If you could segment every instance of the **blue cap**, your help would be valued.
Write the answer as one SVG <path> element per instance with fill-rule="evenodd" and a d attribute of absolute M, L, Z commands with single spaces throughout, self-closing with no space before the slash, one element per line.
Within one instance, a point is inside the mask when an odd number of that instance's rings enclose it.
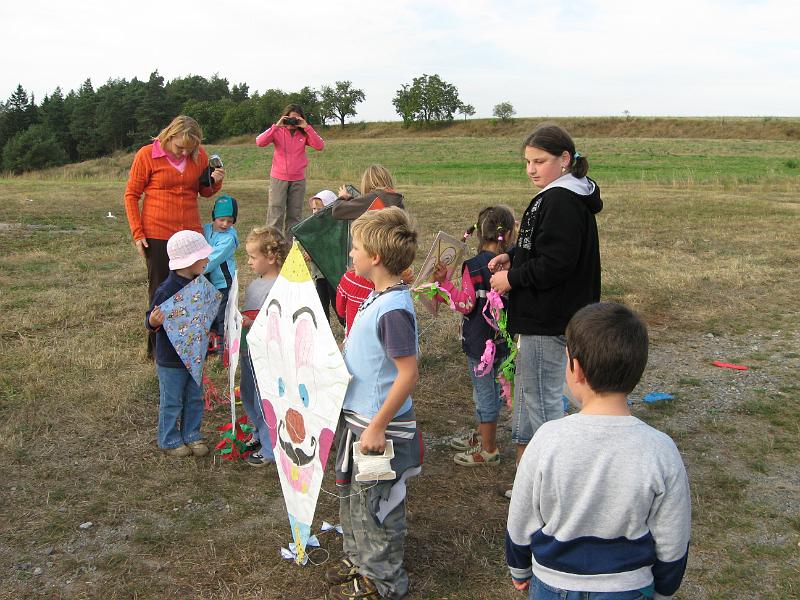
<path fill-rule="evenodd" d="M 234 223 L 236 222 L 238 213 L 238 206 L 237 201 L 233 197 L 226 195 L 220 195 L 215 202 L 212 211 L 212 220 L 222 217 L 232 217 Z"/>

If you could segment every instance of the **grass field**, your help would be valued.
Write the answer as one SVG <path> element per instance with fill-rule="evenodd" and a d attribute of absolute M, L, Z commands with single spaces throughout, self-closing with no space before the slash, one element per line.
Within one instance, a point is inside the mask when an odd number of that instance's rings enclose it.
<path fill-rule="evenodd" d="M 213 459 L 178 461 L 161 456 L 154 445 L 158 390 L 152 366 L 144 360 L 142 318 L 146 305 L 145 269 L 132 248 L 121 200 L 130 154 L 1 182 L 0 203 L 0 442 L 5 459 L 0 466 L 0 598 L 322 598 L 324 565 L 300 569 L 278 558 L 290 535 L 276 472 Z M 634 414 L 673 435 L 689 470 L 693 500 L 693 541 L 681 598 L 800 598 L 800 474 L 798 470 L 800 331 L 797 306 L 800 223 L 800 142 L 780 140 L 726 140 L 589 137 L 576 140 L 602 190 L 605 206 L 598 219 L 602 248 L 604 297 L 624 301 L 642 312 L 651 326 L 652 356 L 644 381 L 633 393 Z M 416 598 L 520 598 L 508 581 L 502 553 L 506 501 L 494 495 L 494 484 L 513 478 L 513 454 L 506 421 L 501 424 L 502 465 L 495 470 L 455 470 L 445 440 L 472 424 L 471 392 L 451 313 L 434 319 L 420 310 L 421 380 L 414 398 L 427 447 L 425 472 L 410 488 L 407 554 Z M 308 191 L 357 182 L 363 166 L 378 161 L 392 169 L 422 232 L 421 259 L 438 229 L 459 233 L 486 203 L 504 202 L 521 214 L 533 193 L 523 175 L 518 135 L 485 138 L 441 136 L 382 138 L 332 137 L 326 151 L 310 155 Z M 240 234 L 264 220 L 269 152 L 247 144 L 211 146 L 227 163 L 226 191 L 240 200 Z M 212 441 L 228 413 L 223 407 L 206 414 L 203 430 Z M 337 520 L 337 500 L 321 494 L 316 522 Z M 671 391 L 675 401 L 648 406 L 640 400 L 649 391 Z M 710 360 L 749 364 L 746 373 L 714 369 Z M 342 542 L 324 533 L 321 544 L 336 560 Z M 211 373 L 220 386 L 225 374 L 214 362 Z M 200 213 L 208 216 L 212 202 L 203 199 Z M 240 256 L 244 284 L 251 277 Z M 335 490 L 330 476 L 322 488 Z"/>

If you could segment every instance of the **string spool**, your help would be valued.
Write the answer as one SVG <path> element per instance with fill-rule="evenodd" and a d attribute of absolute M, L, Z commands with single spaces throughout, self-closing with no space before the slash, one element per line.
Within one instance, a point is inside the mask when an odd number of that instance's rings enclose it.
<path fill-rule="evenodd" d="M 393 441 L 387 439 L 385 448 L 383 454 L 363 454 L 360 447 L 360 442 L 353 443 L 353 458 L 357 471 L 355 478 L 358 482 L 370 481 L 391 480 L 395 479 L 396 474 L 391 468 L 391 460 L 394 456 Z"/>

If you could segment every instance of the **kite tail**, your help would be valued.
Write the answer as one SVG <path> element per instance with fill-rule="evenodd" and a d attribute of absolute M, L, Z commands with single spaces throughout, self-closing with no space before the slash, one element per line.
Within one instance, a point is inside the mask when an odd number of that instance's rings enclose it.
<path fill-rule="evenodd" d="M 501 395 L 505 400 L 509 409 L 513 409 L 513 394 L 515 374 L 515 362 L 518 350 L 514 341 L 507 329 L 507 314 L 503 304 L 502 297 L 494 289 L 487 293 L 487 301 L 483 310 L 483 315 L 488 324 L 498 331 L 499 335 L 504 339 L 509 349 L 509 355 L 498 368 L 497 380 L 501 386 Z M 487 348 L 492 341 L 487 340 Z"/>
<path fill-rule="evenodd" d="M 246 414 L 233 422 L 217 427 L 217 431 L 222 433 L 220 442 L 215 446 L 222 458 L 231 461 L 244 458 L 250 454 L 250 450 L 246 450 L 246 440 L 252 433 L 252 426 L 248 424 L 248 420 Z"/>
<path fill-rule="evenodd" d="M 204 372 L 202 377 L 203 389 L 203 396 L 205 404 L 205 410 L 212 410 L 216 405 L 227 404 L 229 399 L 218 391 L 216 387 L 209 377 Z"/>

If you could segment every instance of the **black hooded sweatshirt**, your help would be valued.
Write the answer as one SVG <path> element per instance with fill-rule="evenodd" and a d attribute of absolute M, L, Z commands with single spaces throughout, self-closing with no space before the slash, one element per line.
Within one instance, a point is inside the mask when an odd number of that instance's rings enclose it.
<path fill-rule="evenodd" d="M 599 189 L 595 182 L 588 178 L 579 179 L 569 174 L 553 182 L 532 199 L 522 218 L 516 247 L 509 252 L 512 262 L 507 276 L 511 286 L 508 303 L 508 328 L 510 332 L 528 335 L 563 335 L 570 319 L 581 307 L 600 300 L 601 271 L 598 234 L 595 216 L 603 207 Z"/>

